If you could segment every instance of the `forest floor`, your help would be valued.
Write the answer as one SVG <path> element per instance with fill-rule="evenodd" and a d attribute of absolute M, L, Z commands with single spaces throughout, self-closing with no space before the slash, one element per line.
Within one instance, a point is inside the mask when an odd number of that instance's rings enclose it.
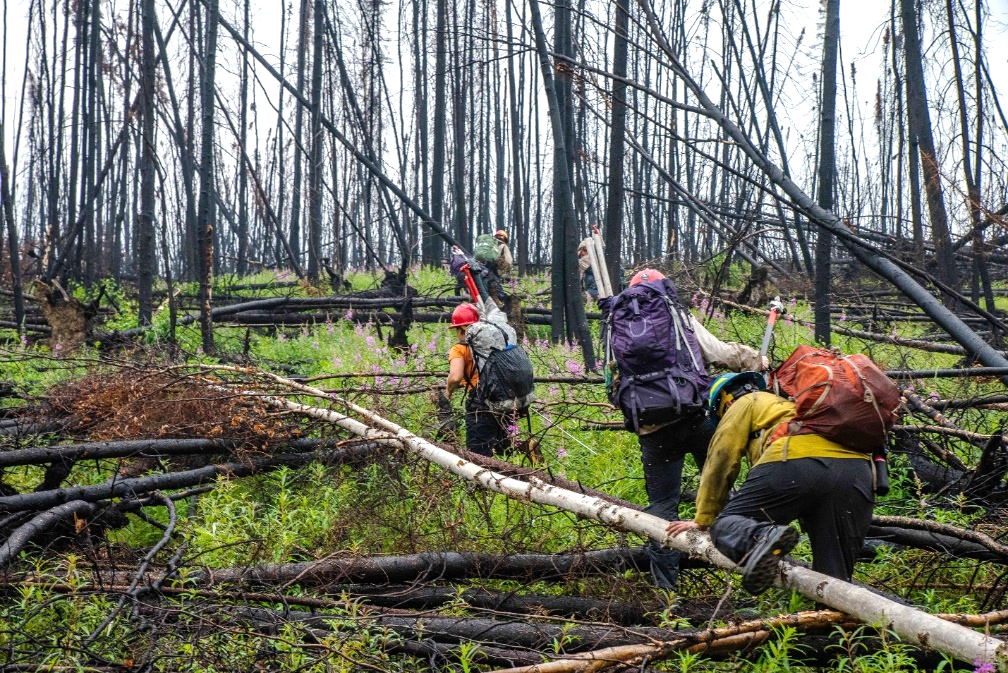
<path fill-rule="evenodd" d="M 331 424 L 271 407 L 268 394 L 323 406 L 330 403 L 255 376 L 261 370 L 320 387 L 335 398 L 351 401 L 453 452 L 462 450 L 460 396 L 451 415 L 437 408 L 434 393 L 443 386 L 453 334 L 443 323 L 412 323 L 402 347 L 388 346 L 391 329 L 354 308 L 316 312 L 306 323 L 255 327 L 220 320 L 214 357 L 202 353 L 198 323 L 179 327 L 172 345 L 166 305 L 160 306 L 151 329 L 127 349 L 92 343 L 72 349 L 45 337 L 9 335 L 0 360 L 7 407 L 0 421 L 0 527 L 6 599 L 0 605 L 0 665 L 13 670 L 284 670 L 476 671 L 527 665 L 598 647 L 653 641 L 755 621 L 758 636 L 730 647 L 683 647 L 641 667 L 680 671 L 829 669 L 875 671 L 951 669 L 951 661 L 830 613 L 813 628 L 801 621 L 819 607 L 798 593 L 774 589 L 754 599 L 722 570 L 687 562 L 676 594 L 653 588 L 641 549 L 643 540 L 560 510 L 480 490 L 408 452 L 357 438 Z M 1002 477 L 978 487 L 982 456 L 1004 461 L 1001 431 L 1007 417 L 1002 384 L 990 377 L 922 378 L 898 382 L 925 404 L 904 418 L 891 446 L 891 492 L 877 502 L 875 513 L 942 523 L 999 540 L 1006 534 Z M 515 427 L 516 441 L 535 436 L 542 457 L 514 451 L 503 459 L 639 505 L 647 504 L 636 436 L 612 427 L 622 420 L 575 346 L 550 343 L 548 326 L 528 325 L 524 343 L 539 378 L 530 423 Z M 917 546 L 870 535 L 855 581 L 935 613 L 979 613 L 1005 609 L 1008 554 L 996 545 L 958 547 L 937 535 Z M 843 329 L 928 342 L 947 341 L 931 325 L 869 294 L 871 289 L 837 297 L 834 344 L 846 353 L 865 352 L 885 369 L 931 369 L 961 365 L 962 356 L 844 334 Z M 684 290 L 683 297 L 717 337 L 759 346 L 767 319 Z M 219 304 L 279 296 L 324 297 L 329 292 L 267 275 L 218 281 Z M 800 295 L 784 297 L 789 311 L 776 325 L 772 354 L 778 364 L 798 344 L 812 342 L 810 303 Z M 135 328 L 135 305 L 128 289 L 110 287 L 101 318 L 105 332 Z M 452 297 L 454 285 L 440 272 L 412 271 L 408 280 L 421 297 Z M 527 309 L 548 308 L 548 278 L 529 276 L 512 287 Z M 698 470 L 687 458 L 681 516 L 690 517 Z M 364 273 L 349 276 L 354 291 L 374 289 L 378 280 Z M 806 536 L 792 554 L 799 562 L 811 560 Z M 767 622 L 779 614 L 803 614 L 794 624 Z M 33 540 L 15 547 L 13 532 Z"/>

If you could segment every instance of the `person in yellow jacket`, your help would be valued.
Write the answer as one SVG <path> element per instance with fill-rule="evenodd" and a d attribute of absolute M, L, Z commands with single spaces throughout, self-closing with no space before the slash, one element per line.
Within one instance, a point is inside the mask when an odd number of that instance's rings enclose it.
<path fill-rule="evenodd" d="M 720 420 L 710 443 L 698 490 L 695 520 L 672 521 L 667 530 L 673 536 L 692 528 L 709 529 L 713 544 L 732 561 L 743 566 L 743 587 L 755 595 L 772 585 L 778 560 L 798 543 L 798 532 L 787 524 L 797 519 L 810 538 L 814 570 L 849 581 L 870 523 L 874 501 L 870 455 L 847 448 L 813 433 L 772 439 L 775 429 L 795 417 L 795 403 L 766 391 L 762 373 L 746 372 L 719 376 L 710 389 L 710 410 Z M 738 476 L 743 455 L 748 459 L 750 470 L 741 488 L 729 501 L 728 494 Z"/>

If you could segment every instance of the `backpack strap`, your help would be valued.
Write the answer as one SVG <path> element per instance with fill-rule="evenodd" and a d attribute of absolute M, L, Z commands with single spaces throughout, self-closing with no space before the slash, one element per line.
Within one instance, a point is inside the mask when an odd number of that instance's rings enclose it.
<path fill-rule="evenodd" d="M 688 352 L 695 370 L 700 372 L 701 368 L 697 360 L 696 356 L 685 333 L 685 327 L 683 323 L 683 318 L 677 306 L 672 302 L 671 298 L 665 295 L 666 304 L 673 319 L 676 343 L 676 349 L 681 350 L 683 345 Z"/>

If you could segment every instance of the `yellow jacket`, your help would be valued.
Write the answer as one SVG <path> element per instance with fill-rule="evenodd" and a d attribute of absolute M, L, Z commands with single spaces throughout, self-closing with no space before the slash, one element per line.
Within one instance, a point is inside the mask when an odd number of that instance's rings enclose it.
<path fill-rule="evenodd" d="M 830 458 L 846 458 L 871 460 L 868 454 L 850 449 L 815 434 L 799 435 L 782 438 L 765 445 L 779 424 L 791 421 L 796 412 L 794 403 L 768 392 L 754 392 L 737 399 L 725 412 L 710 443 L 707 459 L 703 467 L 697 499 L 695 522 L 702 526 L 710 526 L 726 503 L 728 493 L 738 476 L 743 454 L 747 455 L 750 467 L 769 462 L 811 457 Z"/>

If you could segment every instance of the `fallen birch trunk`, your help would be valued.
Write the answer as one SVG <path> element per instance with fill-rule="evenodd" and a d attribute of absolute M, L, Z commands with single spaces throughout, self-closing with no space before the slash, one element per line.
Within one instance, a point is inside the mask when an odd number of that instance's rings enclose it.
<path fill-rule="evenodd" d="M 380 427 L 380 431 L 342 413 L 298 403 L 278 396 L 264 396 L 263 401 L 270 405 L 331 422 L 365 438 L 393 436 L 414 453 L 486 489 L 519 500 L 552 506 L 599 522 L 616 529 L 646 536 L 670 548 L 705 560 L 718 567 L 733 571 L 738 568 L 715 548 L 708 534 L 693 530 L 672 538 L 665 531 L 668 522 L 664 519 L 546 484 L 532 477 L 526 482 L 485 469 L 429 442 L 364 408 L 344 400 L 335 401 Z M 897 603 L 871 591 L 783 560 L 774 584 L 780 587 L 793 589 L 811 599 L 849 614 L 863 622 L 891 630 L 906 642 L 946 653 L 961 661 L 996 661 L 1003 668 L 1006 661 L 1003 641 L 945 621 L 915 608 Z M 323 398 L 334 399 L 322 391 L 272 374 L 239 368 L 216 367 L 264 377 L 305 393 Z"/>

